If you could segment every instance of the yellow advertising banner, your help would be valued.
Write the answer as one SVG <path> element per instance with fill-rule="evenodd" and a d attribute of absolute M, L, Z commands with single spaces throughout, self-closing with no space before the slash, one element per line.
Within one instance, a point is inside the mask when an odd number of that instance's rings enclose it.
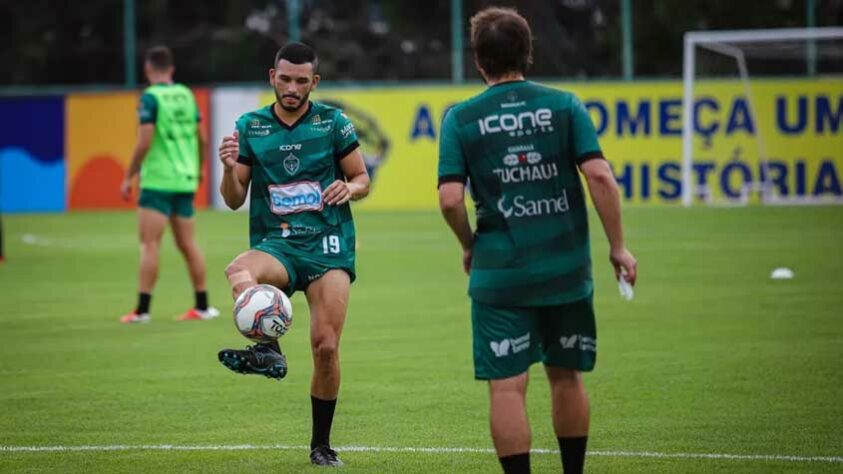
<path fill-rule="evenodd" d="M 733 201 L 741 199 L 752 183 L 768 182 L 773 194 L 782 198 L 817 198 L 838 199 L 842 197 L 840 175 L 843 165 L 843 80 L 816 79 L 812 80 L 753 80 L 749 101 L 742 83 L 733 81 L 703 82 L 696 84 L 694 110 L 694 163 L 690 171 L 695 195 L 705 194 L 707 199 Z M 483 91 L 482 86 L 432 86 L 359 89 L 320 89 L 314 95 L 315 100 L 330 102 L 344 108 L 356 127 L 369 168 L 374 177 L 372 194 L 362 205 L 368 208 L 391 209 L 429 209 L 437 207 L 436 183 L 439 127 L 444 113 L 450 106 Z M 679 205 L 682 195 L 682 85 L 678 81 L 660 82 L 549 84 L 578 95 L 591 113 L 604 153 L 613 167 L 626 203 Z M 270 90 L 262 94 L 259 101 L 265 104 L 275 100 Z M 763 166 L 759 156 L 768 157 Z"/>

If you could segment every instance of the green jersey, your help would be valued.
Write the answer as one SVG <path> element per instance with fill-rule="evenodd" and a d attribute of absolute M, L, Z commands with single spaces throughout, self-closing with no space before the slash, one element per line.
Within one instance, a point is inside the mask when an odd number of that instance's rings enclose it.
<path fill-rule="evenodd" d="M 295 124 L 287 125 L 278 118 L 271 105 L 243 115 L 235 122 L 239 135 L 240 163 L 251 167 L 250 216 L 250 245 L 254 247 L 264 240 L 276 239 L 287 243 L 286 247 L 289 254 L 306 256 L 323 255 L 329 257 L 354 254 L 355 239 L 350 203 L 339 205 L 325 205 L 321 194 L 333 181 L 345 179 L 339 163 L 359 146 L 354 126 L 341 110 L 311 101 L 306 112 Z"/>
<path fill-rule="evenodd" d="M 156 84 L 147 88 L 141 98 L 138 111 L 141 124 L 155 124 L 155 130 L 151 146 L 141 166 L 140 179 L 140 188 L 172 192 L 195 192 L 198 186 L 200 161 L 198 135 L 198 125 L 199 113 L 193 94 L 186 86 L 179 84 Z"/>
<path fill-rule="evenodd" d="M 468 182 L 476 209 L 477 220 L 469 287 L 469 295 L 477 301 L 496 306 L 542 306 L 568 303 L 588 297 L 593 292 L 587 214 L 583 189 L 578 173 L 578 165 L 589 159 L 602 157 L 595 130 L 586 109 L 574 95 L 526 81 L 516 81 L 496 85 L 449 110 L 443 121 L 440 141 L 439 184 L 450 181 Z"/>

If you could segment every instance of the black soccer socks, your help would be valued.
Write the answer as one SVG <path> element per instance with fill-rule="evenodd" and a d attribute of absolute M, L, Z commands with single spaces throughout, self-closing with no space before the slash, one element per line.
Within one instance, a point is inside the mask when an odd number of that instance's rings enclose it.
<path fill-rule="evenodd" d="M 563 471 L 566 474 L 578 474 L 583 472 L 586 452 L 587 442 L 588 436 L 582 437 L 573 437 L 565 438 L 563 437 L 557 438 L 559 445 L 562 459 Z"/>
<path fill-rule="evenodd" d="M 525 453 L 516 454 L 498 458 L 501 464 L 505 474 L 530 474 L 530 456 L 529 451 Z"/>
<path fill-rule="evenodd" d="M 311 396 L 312 408 L 312 413 L 313 427 L 311 443 L 311 449 L 321 446 L 330 446 L 330 433 L 337 400 L 324 400 Z"/>
<path fill-rule="evenodd" d="M 147 293 L 139 293 L 138 304 L 136 308 L 136 314 L 144 314 L 149 313 L 149 309 L 151 301 L 151 294 Z"/>
<path fill-rule="evenodd" d="M 208 307 L 208 300 L 207 291 L 195 291 L 195 309 L 202 311 L 207 311 Z"/>

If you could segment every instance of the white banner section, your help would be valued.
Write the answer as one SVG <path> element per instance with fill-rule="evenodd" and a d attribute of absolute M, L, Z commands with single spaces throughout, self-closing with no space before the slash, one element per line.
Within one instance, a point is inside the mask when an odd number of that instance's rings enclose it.
<path fill-rule="evenodd" d="M 211 206 L 216 209 L 228 209 L 219 192 L 219 186 L 223 173 L 223 169 L 217 151 L 223 137 L 233 133 L 235 126 L 235 121 L 243 114 L 256 109 L 260 106 L 259 97 L 263 90 L 258 88 L 217 88 L 212 91 L 211 109 L 212 121 L 211 125 L 212 155 L 212 174 Z M 248 210 L 249 206 L 248 198 L 240 210 Z"/>

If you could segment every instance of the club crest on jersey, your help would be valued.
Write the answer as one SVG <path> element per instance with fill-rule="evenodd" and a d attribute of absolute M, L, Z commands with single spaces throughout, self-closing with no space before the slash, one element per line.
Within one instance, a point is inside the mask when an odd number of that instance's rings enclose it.
<path fill-rule="evenodd" d="M 288 174 L 293 175 L 299 170 L 300 166 L 300 160 L 296 156 L 291 153 L 283 159 L 283 165 Z"/>

